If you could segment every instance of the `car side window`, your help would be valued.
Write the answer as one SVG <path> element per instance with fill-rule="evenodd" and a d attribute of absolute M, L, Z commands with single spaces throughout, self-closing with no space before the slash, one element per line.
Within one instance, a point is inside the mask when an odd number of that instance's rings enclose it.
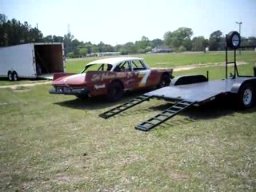
<path fill-rule="evenodd" d="M 128 61 L 124 61 L 126 62 L 123 62 L 117 65 L 114 71 L 119 72 L 126 72 L 131 71 L 130 63 Z"/>
<path fill-rule="evenodd" d="M 98 71 L 110 71 L 112 67 L 112 65 L 110 64 L 102 64 L 98 69 Z"/>
<path fill-rule="evenodd" d="M 134 71 L 144 70 L 147 69 L 144 63 L 142 62 L 144 61 L 138 60 L 133 60 L 131 63 L 132 67 Z"/>
<path fill-rule="evenodd" d="M 85 68 L 81 73 L 83 73 L 91 71 L 111 71 L 112 67 L 112 65 L 110 64 L 89 64 L 91 65 L 86 65 Z"/>

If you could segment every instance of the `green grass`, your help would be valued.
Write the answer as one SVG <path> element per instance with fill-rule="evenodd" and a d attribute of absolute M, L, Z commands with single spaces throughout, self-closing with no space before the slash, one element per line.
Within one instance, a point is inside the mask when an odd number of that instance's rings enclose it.
<path fill-rule="evenodd" d="M 136 55 L 134 56 L 143 57 L 148 64 L 152 67 L 174 67 L 186 65 L 196 64 L 209 64 L 207 65 L 216 64 L 224 64 L 225 60 L 225 52 L 213 52 L 203 53 L 198 52 L 194 53 L 181 53 L 159 54 L 154 54 Z M 95 57 L 93 58 L 70 59 L 67 60 L 67 66 L 66 68 L 68 72 L 77 72 L 75 73 L 82 71 L 82 70 L 87 63 L 93 60 L 100 59 Z M 255 64 L 256 62 L 256 53 L 251 51 L 246 51 L 248 52 L 242 52 L 242 54 L 241 55 L 237 54 L 237 61 L 242 62 L 252 63 Z M 232 55 L 231 53 L 229 54 L 230 60 L 232 60 Z"/>
<path fill-rule="evenodd" d="M 210 80 L 223 79 L 225 78 L 225 71 L 224 66 L 215 66 L 207 65 L 202 67 L 189 70 L 180 71 L 176 72 L 174 70 L 174 76 L 187 75 L 198 74 L 207 75 L 207 70 L 209 73 L 209 78 Z M 239 71 L 239 75 L 244 76 L 253 76 L 253 70 L 254 64 L 250 63 L 252 64 L 247 64 L 238 66 Z M 229 66 L 228 71 L 228 75 L 229 77 L 230 73 L 234 74 L 234 70 L 233 66 Z"/>
<path fill-rule="evenodd" d="M 7 191 L 134 191 L 255 191 L 256 187 L 256 155 L 255 151 L 256 129 L 255 109 L 244 111 L 236 111 L 231 106 L 212 105 L 210 111 L 206 108 L 194 108 L 174 118 L 148 133 L 141 132 L 134 129 L 135 125 L 159 112 L 168 106 L 166 102 L 154 100 L 136 107 L 114 118 L 107 120 L 101 119 L 97 115 L 118 104 L 109 103 L 100 98 L 84 101 L 78 100 L 71 96 L 54 96 L 47 93 L 49 86 L 41 85 L 34 87 L 15 90 L 7 89 L 2 89 L 0 93 L 0 134 L 0 148 L 1 154 L 0 158 L 1 172 L 0 191 Z M 122 102 L 134 96 L 129 94 Z"/>
<path fill-rule="evenodd" d="M 225 103 L 216 103 L 198 108 L 192 108 L 168 121 L 150 132 L 146 133 L 135 130 L 134 126 L 158 113 L 169 106 L 167 102 L 159 100 L 152 100 L 135 107 L 113 118 L 106 120 L 98 117 L 99 114 L 135 96 L 140 93 L 126 95 L 124 99 L 117 103 L 109 103 L 103 98 L 98 98 L 82 101 L 72 96 L 54 95 L 48 94 L 49 85 L 40 85 L 32 87 L 25 87 L 21 86 L 16 89 L 0 89 L 0 179 L 0 191 L 256 191 L 256 127 L 255 108 L 243 111 L 236 110 L 234 106 Z M 224 77 L 223 67 L 210 65 L 187 71 L 175 72 L 175 75 L 205 73 L 206 69 L 210 71 L 210 79 L 219 79 Z M 241 73 L 252 73 L 251 69 L 255 62 L 255 55 L 250 55 L 241 60 L 250 63 L 245 65 L 240 65 Z M 76 62 L 68 64 L 69 70 L 73 70 L 80 65 Z M 152 61 L 156 57 L 164 57 L 164 55 L 153 55 L 152 58 L 145 58 Z M 163 60 L 155 60 L 154 65 Z M 212 63 L 219 63 L 213 59 Z"/>

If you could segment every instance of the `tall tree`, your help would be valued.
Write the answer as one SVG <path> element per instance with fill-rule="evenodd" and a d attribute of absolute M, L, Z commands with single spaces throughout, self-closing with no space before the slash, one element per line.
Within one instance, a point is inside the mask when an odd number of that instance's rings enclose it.
<path fill-rule="evenodd" d="M 85 57 L 86 56 L 88 52 L 87 48 L 83 47 L 79 49 L 79 55 Z"/>
<path fill-rule="evenodd" d="M 191 37 L 193 34 L 193 32 L 191 28 L 182 27 L 172 32 L 166 32 L 164 35 L 164 40 L 165 44 L 171 48 L 173 48 L 177 50 L 181 49 L 183 46 L 187 51 L 191 50 L 192 46 Z"/>
<path fill-rule="evenodd" d="M 72 42 L 72 41 L 74 38 L 74 37 L 70 32 L 65 35 L 64 36 L 64 44 L 65 50 L 64 48 L 65 52 L 65 54 L 66 56 L 68 52 L 69 53 L 73 51 Z"/>
<path fill-rule="evenodd" d="M 163 46 L 164 43 L 163 40 L 162 40 L 158 38 L 156 39 L 154 39 L 151 41 L 151 45 L 153 48 Z"/>
<path fill-rule="evenodd" d="M 209 50 L 213 51 L 225 49 L 224 48 L 225 41 L 223 35 L 222 37 L 222 32 L 219 30 L 217 30 L 210 34 L 209 43 Z"/>
<path fill-rule="evenodd" d="M 142 37 L 140 41 L 136 41 L 135 44 L 135 46 L 138 52 L 140 53 L 144 53 L 152 49 L 151 47 L 149 38 L 145 36 L 142 36 Z"/>
<path fill-rule="evenodd" d="M 42 41 L 42 39 L 43 35 L 39 29 L 35 28 L 33 28 L 26 22 L 23 24 L 19 21 L 15 19 L 10 20 L 6 20 L 6 16 L 2 14 L 0 14 L 0 46 L 17 45 L 15 44 L 34 42 L 38 42 Z"/>
<path fill-rule="evenodd" d="M 202 36 L 198 36 L 200 37 L 194 37 L 192 40 L 192 51 L 205 51 L 205 47 L 206 48 L 208 43 L 206 39 Z"/>
<path fill-rule="evenodd" d="M 0 13 L 0 24 L 1 24 L 5 23 L 7 19 L 6 15 Z"/>

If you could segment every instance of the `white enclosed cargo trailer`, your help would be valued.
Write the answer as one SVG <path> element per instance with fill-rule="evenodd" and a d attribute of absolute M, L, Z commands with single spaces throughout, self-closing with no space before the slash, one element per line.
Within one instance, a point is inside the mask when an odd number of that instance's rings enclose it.
<path fill-rule="evenodd" d="M 52 73 L 61 72 L 65 72 L 64 49 L 63 43 L 30 43 L 28 44 L 24 44 L 13 46 L 4 47 L 0 48 L 0 77 L 8 77 L 8 79 L 14 81 L 20 78 L 31 78 L 33 79 L 50 77 Z"/>

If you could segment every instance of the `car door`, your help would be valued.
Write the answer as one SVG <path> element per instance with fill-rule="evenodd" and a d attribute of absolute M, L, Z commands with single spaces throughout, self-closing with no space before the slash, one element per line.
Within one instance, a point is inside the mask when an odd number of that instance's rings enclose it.
<path fill-rule="evenodd" d="M 114 72 L 118 73 L 116 75 L 117 79 L 121 80 L 124 86 L 124 89 L 127 90 L 132 90 L 134 86 L 136 80 L 135 75 L 132 70 L 130 63 L 130 61 L 125 61 L 120 63 L 115 67 Z"/>
<path fill-rule="evenodd" d="M 134 88 L 136 88 L 147 87 L 148 85 L 148 80 L 150 76 L 151 70 L 147 68 L 145 64 L 144 64 L 142 60 L 132 60 L 131 62 L 131 66 L 135 76 L 136 82 L 136 84 L 134 84 Z"/>

